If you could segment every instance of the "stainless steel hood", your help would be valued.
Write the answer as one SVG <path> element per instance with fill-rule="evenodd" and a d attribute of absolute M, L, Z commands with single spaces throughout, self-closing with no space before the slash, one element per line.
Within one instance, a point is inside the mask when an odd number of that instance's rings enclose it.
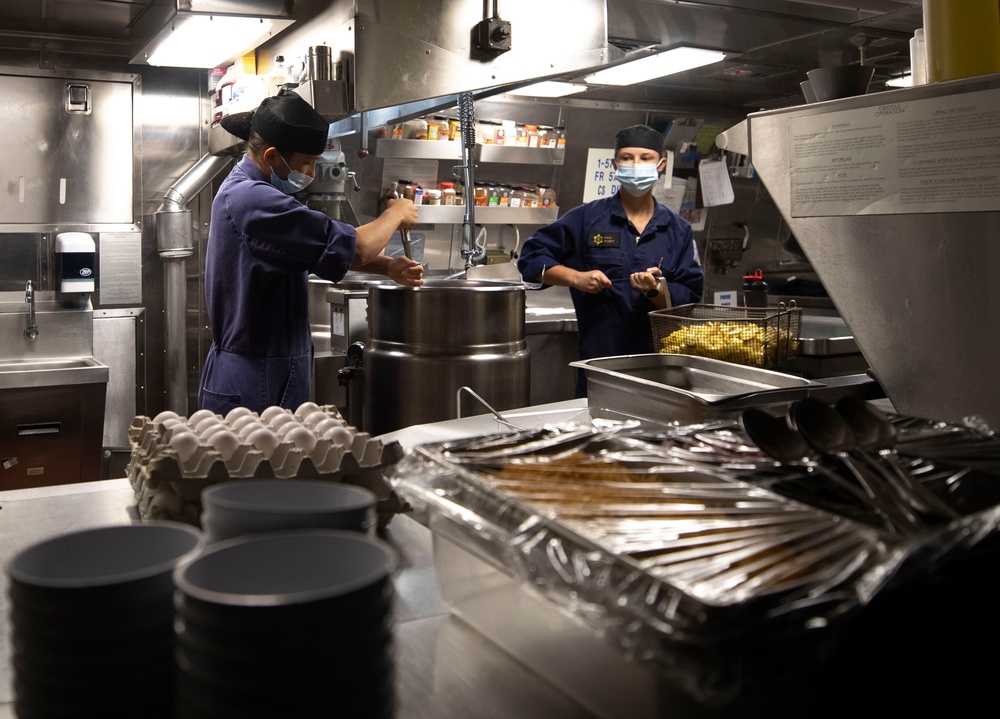
<path fill-rule="evenodd" d="M 749 156 L 897 410 L 905 413 L 955 421 L 977 414 L 1000 429 L 1000 311 L 1000 285 L 995 274 L 1000 264 L 1000 143 L 1000 74 L 754 114 L 719 137 L 719 145 Z"/>
<path fill-rule="evenodd" d="M 878 66 L 871 90 L 883 89 L 885 80 L 909 69 L 908 39 L 922 23 L 921 0 L 608 0 L 541 4 L 527 0 L 495 0 L 501 17 L 512 22 L 512 51 L 492 63 L 468 63 L 470 33 L 491 3 L 480 0 L 293 0 L 294 24 L 257 53 L 264 71 L 276 51 L 298 54 L 311 44 L 328 44 L 340 49 L 358 48 L 353 72 L 361 87 L 354 97 L 356 107 L 369 108 L 429 98 L 465 89 L 490 87 L 519 75 L 538 77 L 562 74 L 588 55 L 606 42 L 610 55 L 650 44 L 665 46 L 687 44 L 727 51 L 726 62 L 626 88 L 597 88 L 563 101 L 567 104 L 605 102 L 697 111 L 709 110 L 731 117 L 755 110 L 801 104 L 799 84 L 808 69 L 856 61 L 857 53 L 851 38 L 868 37 L 868 61 Z M 76 67 L 83 54 L 104 62 L 127 63 L 131 57 L 130 43 L 139 32 L 145 14 L 155 14 L 160 0 L 19 0 L 0 3 L 0 55 L 22 61 L 26 52 L 37 53 L 38 58 L 23 60 L 44 67 Z M 454 88 L 456 67 L 462 74 Z M 597 65 L 612 58 L 593 58 Z"/>

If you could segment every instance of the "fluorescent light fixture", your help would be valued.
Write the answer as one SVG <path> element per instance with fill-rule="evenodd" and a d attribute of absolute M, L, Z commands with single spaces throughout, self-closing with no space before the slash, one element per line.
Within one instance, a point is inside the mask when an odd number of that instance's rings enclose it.
<path fill-rule="evenodd" d="M 908 74 L 897 78 L 892 78 L 886 81 L 887 86 L 900 88 L 905 87 L 911 87 L 913 84 L 913 80 L 912 75 Z"/>
<path fill-rule="evenodd" d="M 721 61 L 725 58 L 725 53 L 697 48 L 679 47 L 601 70 L 584 78 L 584 83 L 601 85 L 631 85 Z"/>
<path fill-rule="evenodd" d="M 245 0 L 237 4 L 229 0 L 154 0 L 132 28 L 132 62 L 158 66 L 204 68 L 213 68 L 228 64 L 254 49 L 268 39 L 293 23 L 290 13 L 291 3 L 286 0 Z"/>
<path fill-rule="evenodd" d="M 584 91 L 588 89 L 587 84 L 572 83 L 553 81 L 544 81 L 509 91 L 505 94 L 524 96 L 539 97 L 560 97 Z"/>

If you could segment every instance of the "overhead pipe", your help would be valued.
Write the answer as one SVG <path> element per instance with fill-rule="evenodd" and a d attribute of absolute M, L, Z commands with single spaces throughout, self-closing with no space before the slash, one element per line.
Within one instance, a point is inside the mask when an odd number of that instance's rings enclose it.
<path fill-rule="evenodd" d="M 184 416 L 188 415 L 187 348 L 187 292 L 186 261 L 194 252 L 194 231 L 190 203 L 231 161 L 232 157 L 207 154 L 201 158 L 168 189 L 161 205 L 154 214 L 154 230 L 159 255 L 164 264 L 164 324 L 166 408 Z"/>

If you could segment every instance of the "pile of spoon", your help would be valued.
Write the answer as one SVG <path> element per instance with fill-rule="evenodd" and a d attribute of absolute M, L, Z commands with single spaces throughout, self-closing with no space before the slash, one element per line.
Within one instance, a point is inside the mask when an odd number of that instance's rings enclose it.
<path fill-rule="evenodd" d="M 776 417 L 756 408 L 745 409 L 741 418 L 742 428 L 760 450 L 779 462 L 787 464 L 809 464 L 839 490 L 845 501 L 852 502 L 870 512 L 886 530 L 895 535 L 906 536 L 921 532 L 929 527 L 956 518 L 959 514 L 908 471 L 895 450 L 896 432 L 891 420 L 866 402 L 852 396 L 839 400 L 835 408 L 813 398 L 792 403 L 784 417 Z"/>

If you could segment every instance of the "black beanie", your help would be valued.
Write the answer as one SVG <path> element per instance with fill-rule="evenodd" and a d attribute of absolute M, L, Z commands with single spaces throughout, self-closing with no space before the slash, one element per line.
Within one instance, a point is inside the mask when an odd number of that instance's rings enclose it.
<path fill-rule="evenodd" d="M 661 133 L 646 125 L 638 124 L 621 130 L 616 134 L 615 153 L 626 147 L 635 147 L 649 149 L 661 154 L 664 137 Z"/>
<path fill-rule="evenodd" d="M 227 116 L 221 122 L 222 127 L 241 139 L 248 140 L 251 127 L 264 139 L 280 150 L 320 156 L 326 148 L 329 125 L 304 98 L 293 92 L 284 92 L 278 95 L 266 98 L 254 111 Z"/>

